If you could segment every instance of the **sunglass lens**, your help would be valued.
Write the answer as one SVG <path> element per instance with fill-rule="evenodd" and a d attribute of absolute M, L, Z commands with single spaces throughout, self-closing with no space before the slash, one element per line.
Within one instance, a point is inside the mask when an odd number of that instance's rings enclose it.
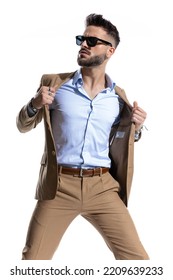
<path fill-rule="evenodd" d="M 97 38 L 93 37 L 87 37 L 86 41 L 87 41 L 88 46 L 92 47 L 96 46 L 97 42 Z"/>
<path fill-rule="evenodd" d="M 76 43 L 79 47 L 81 45 L 83 41 L 83 37 L 81 36 L 76 36 Z"/>

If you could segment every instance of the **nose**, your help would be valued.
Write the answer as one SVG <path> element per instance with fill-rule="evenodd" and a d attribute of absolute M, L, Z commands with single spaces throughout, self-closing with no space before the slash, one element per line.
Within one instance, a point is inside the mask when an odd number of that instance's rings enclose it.
<path fill-rule="evenodd" d="M 87 42 L 88 41 L 84 40 L 81 45 L 81 46 L 86 47 L 88 47 Z"/>

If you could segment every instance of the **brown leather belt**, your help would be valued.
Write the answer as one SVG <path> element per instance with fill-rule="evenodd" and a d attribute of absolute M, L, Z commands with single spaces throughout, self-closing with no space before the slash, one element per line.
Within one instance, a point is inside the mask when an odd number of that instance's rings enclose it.
<path fill-rule="evenodd" d="M 72 175 L 78 177 L 89 177 L 101 175 L 109 171 L 109 168 L 104 167 L 91 169 L 74 168 L 71 168 L 62 166 L 58 166 L 58 173 L 61 174 L 61 173 L 63 174 Z"/>

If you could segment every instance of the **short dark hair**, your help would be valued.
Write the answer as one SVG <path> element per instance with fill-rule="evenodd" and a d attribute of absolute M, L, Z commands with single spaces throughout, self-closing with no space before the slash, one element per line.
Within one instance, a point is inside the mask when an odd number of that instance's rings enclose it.
<path fill-rule="evenodd" d="M 108 34 L 113 38 L 115 42 L 115 46 L 119 45 L 120 39 L 119 33 L 116 27 L 110 21 L 105 19 L 102 15 L 93 13 L 93 14 L 88 15 L 86 18 L 86 27 L 89 26 L 95 26 L 102 27 L 107 33 Z"/>

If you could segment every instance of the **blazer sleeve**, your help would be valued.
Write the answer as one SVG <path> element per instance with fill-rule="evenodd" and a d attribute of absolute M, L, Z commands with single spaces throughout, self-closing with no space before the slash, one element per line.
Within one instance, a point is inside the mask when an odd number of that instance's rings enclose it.
<path fill-rule="evenodd" d="M 18 114 L 16 120 L 16 124 L 19 131 L 23 133 L 27 132 L 31 130 L 36 127 L 38 123 L 40 123 L 43 117 L 43 108 L 42 108 L 32 117 L 29 116 L 27 111 L 27 107 L 30 101 L 26 104 L 26 105 L 22 107 L 22 108 Z M 37 92 L 42 84 L 42 78 L 40 84 L 40 85 Z"/>
<path fill-rule="evenodd" d="M 20 132 L 24 133 L 29 131 L 36 127 L 38 123 L 40 123 L 42 119 L 43 115 L 43 109 L 40 109 L 33 117 L 29 117 L 27 110 L 27 108 L 28 104 L 22 108 L 17 116 L 16 121 L 17 127 Z"/>

